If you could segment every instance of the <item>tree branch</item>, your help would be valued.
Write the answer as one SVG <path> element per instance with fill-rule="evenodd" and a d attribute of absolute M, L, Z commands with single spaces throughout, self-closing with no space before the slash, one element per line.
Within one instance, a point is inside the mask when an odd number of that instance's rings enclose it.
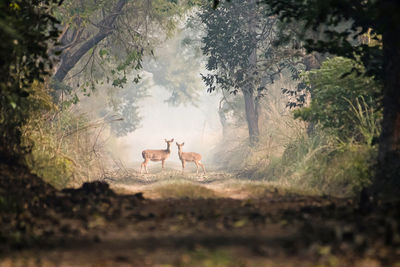
<path fill-rule="evenodd" d="M 116 19 L 122 12 L 123 8 L 129 0 L 119 0 L 115 7 L 109 15 L 98 23 L 98 24 L 103 30 L 100 31 L 90 39 L 83 43 L 81 47 L 76 51 L 62 61 L 59 67 L 54 76 L 55 80 L 61 81 L 65 78 L 68 73 L 79 61 L 89 50 L 95 46 L 100 42 L 113 33 L 114 30 L 113 25 Z"/>

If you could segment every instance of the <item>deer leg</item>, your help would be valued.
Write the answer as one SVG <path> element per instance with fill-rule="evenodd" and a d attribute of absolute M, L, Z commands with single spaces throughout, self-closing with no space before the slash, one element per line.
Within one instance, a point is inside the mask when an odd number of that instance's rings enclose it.
<path fill-rule="evenodd" d="M 163 161 L 162 159 L 162 169 L 164 169 L 165 163 L 164 159 Z"/>
<path fill-rule="evenodd" d="M 145 160 L 142 164 L 144 167 L 147 174 L 148 174 L 148 172 L 147 165 L 149 160 L 147 159 L 145 159 Z"/>
<path fill-rule="evenodd" d="M 196 174 L 198 174 L 199 164 L 197 161 L 194 161 L 194 162 L 196 166 Z"/>
<path fill-rule="evenodd" d="M 185 163 L 184 159 L 183 161 L 182 159 L 182 173 L 184 173 Z"/>
<path fill-rule="evenodd" d="M 142 164 L 141 162 L 140 174 L 142 174 L 143 167 L 144 168 L 146 169 L 146 167 L 145 167 L 147 163 L 146 162 L 146 158 Z"/>
<path fill-rule="evenodd" d="M 203 170 L 204 175 L 206 173 L 205 169 L 204 164 L 203 164 L 199 162 L 198 162 L 202 168 Z"/>

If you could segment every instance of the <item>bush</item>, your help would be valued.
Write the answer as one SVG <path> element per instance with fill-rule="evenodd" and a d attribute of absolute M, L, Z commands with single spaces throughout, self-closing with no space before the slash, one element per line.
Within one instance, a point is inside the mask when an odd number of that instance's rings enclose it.
<path fill-rule="evenodd" d="M 22 128 L 31 117 L 30 111 L 35 108 L 30 106 L 32 99 L 28 99 L 28 95 L 36 93 L 30 86 L 35 82 L 44 80 L 51 69 L 51 60 L 48 55 L 49 46 L 56 42 L 58 35 L 58 23 L 55 18 L 51 15 L 51 10 L 58 1 L 34 1 L 22 0 L 20 1 L 0 1 L 0 38 L 2 41 L 0 44 L 0 97 L 0 160 L 10 163 L 23 163 L 23 158 L 29 151 L 29 147 L 24 146 L 21 139 L 23 134 Z"/>
<path fill-rule="evenodd" d="M 92 121 L 85 115 L 75 111 L 73 106 L 58 108 L 52 103 L 52 99 L 49 93 L 50 90 L 40 83 L 35 82 L 31 88 L 32 93 L 27 98 L 30 116 L 26 123 L 22 128 L 22 144 L 26 147 L 30 147 L 30 152 L 25 157 L 26 164 L 32 172 L 51 184 L 57 188 L 61 188 L 74 185 L 79 185 L 83 182 L 90 181 L 92 177 L 99 178 L 103 171 L 101 168 L 105 164 L 102 137 L 102 131 L 104 130 L 105 122 L 100 120 Z"/>
<path fill-rule="evenodd" d="M 365 68 L 353 60 L 341 57 L 335 57 L 324 61 L 320 69 L 309 71 L 303 74 L 304 81 L 311 87 L 311 102 L 309 106 L 295 110 L 294 113 L 295 118 L 299 118 L 312 123 L 319 124 L 322 128 L 327 129 L 339 138 L 343 140 L 351 138 L 362 142 L 367 141 L 362 130 L 359 126 L 360 121 L 358 121 L 355 112 L 360 112 L 361 117 L 365 117 L 364 111 L 372 110 L 372 116 L 380 116 L 377 112 L 382 85 L 375 81 L 373 77 L 367 77 L 363 75 Z M 360 102 L 363 106 L 360 110 Z M 375 120 L 378 118 L 370 118 Z"/>
<path fill-rule="evenodd" d="M 307 106 L 294 111 L 294 118 L 301 118 L 309 127 L 297 127 L 297 133 L 292 132 L 289 139 L 283 146 L 283 152 L 279 155 L 271 153 L 271 147 L 276 152 L 281 144 L 274 141 L 272 145 L 266 146 L 266 133 L 260 139 L 259 145 L 254 149 L 240 154 L 245 176 L 254 179 L 266 180 L 274 183 L 278 186 L 294 187 L 304 190 L 340 196 L 352 196 L 371 183 L 372 171 L 371 167 L 376 163 L 377 147 L 374 141 L 380 134 L 380 123 L 382 116 L 378 106 L 379 97 L 382 86 L 371 78 L 363 76 L 364 68 L 354 61 L 340 57 L 325 60 L 320 69 L 304 73 L 303 77 L 311 89 L 311 103 Z M 284 121 L 281 116 L 280 124 L 297 125 L 293 122 Z M 269 132 L 273 132 L 270 126 L 279 127 L 269 123 Z M 289 130 L 279 132 L 283 135 L 287 134 Z M 352 72 L 353 68 L 359 72 Z M 313 131 L 308 130 L 313 127 Z"/>
<path fill-rule="evenodd" d="M 285 186 L 321 194 L 328 194 L 338 196 L 351 196 L 356 194 L 364 187 L 370 184 L 371 168 L 374 162 L 378 148 L 366 144 L 350 143 L 339 143 L 335 137 L 328 134 L 320 129 L 316 129 L 313 136 L 304 135 L 287 144 L 284 152 L 281 158 L 277 158 L 271 161 L 269 165 L 256 170 L 252 175 L 256 178 L 274 182 L 279 186 Z"/>

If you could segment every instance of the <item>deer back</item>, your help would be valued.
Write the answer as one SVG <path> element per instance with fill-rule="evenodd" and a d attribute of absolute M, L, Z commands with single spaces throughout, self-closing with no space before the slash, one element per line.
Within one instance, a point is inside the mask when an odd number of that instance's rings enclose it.
<path fill-rule="evenodd" d="M 170 150 L 144 150 L 142 153 L 142 155 L 144 159 L 157 160 L 164 160 L 168 158 L 170 154 Z"/>
<path fill-rule="evenodd" d="M 200 161 L 202 157 L 201 156 L 200 154 L 193 152 L 181 152 L 179 155 L 180 159 L 182 160 L 182 159 L 186 161 Z"/>

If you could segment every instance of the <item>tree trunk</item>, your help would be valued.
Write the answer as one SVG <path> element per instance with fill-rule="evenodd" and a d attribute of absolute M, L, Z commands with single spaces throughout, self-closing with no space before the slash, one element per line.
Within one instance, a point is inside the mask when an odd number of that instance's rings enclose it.
<path fill-rule="evenodd" d="M 248 29 L 248 33 L 250 37 L 252 50 L 249 57 L 249 67 L 247 71 L 247 78 L 248 80 L 244 90 L 242 90 L 244 98 L 246 118 L 248 127 L 249 135 L 249 141 L 251 146 L 256 145 L 259 140 L 259 120 L 258 111 L 259 107 L 258 98 L 254 98 L 255 78 L 257 71 L 257 42 L 255 28 L 256 30 L 256 10 L 257 6 L 255 0 L 250 0 L 251 3 L 249 15 Z"/>
<path fill-rule="evenodd" d="M 119 0 L 113 9 L 108 16 L 98 23 L 99 27 L 99 32 L 84 43 L 79 49 L 72 53 L 67 52 L 63 56 L 60 64 L 54 76 L 55 79 L 60 82 L 64 79 L 69 72 L 89 50 L 95 46 L 100 42 L 110 35 L 114 31 L 113 25 L 116 19 L 121 13 L 123 8 L 126 4 L 128 0 Z"/>
<path fill-rule="evenodd" d="M 375 183 L 385 186 L 380 189 L 389 190 L 393 193 L 400 188 L 400 40 L 399 36 L 400 28 L 399 24 L 394 23 L 389 26 L 383 34 L 384 69 L 383 111 L 382 133 L 380 137 L 378 161 L 379 167 Z M 399 5 L 392 2 L 393 5 L 397 5 L 397 10 L 400 8 Z"/>
<path fill-rule="evenodd" d="M 225 99 L 226 98 L 222 98 L 220 101 L 218 112 L 219 116 L 219 118 L 222 128 L 222 134 L 224 140 L 226 138 L 227 130 L 227 120 L 224 109 L 223 108 L 223 103 Z"/>
<path fill-rule="evenodd" d="M 259 125 L 258 106 L 257 99 L 256 101 L 253 94 L 253 90 L 249 89 L 250 90 L 244 90 L 243 93 L 245 105 L 245 109 L 247 125 L 248 125 L 249 137 L 250 145 L 252 146 L 256 145 L 259 139 Z"/>

